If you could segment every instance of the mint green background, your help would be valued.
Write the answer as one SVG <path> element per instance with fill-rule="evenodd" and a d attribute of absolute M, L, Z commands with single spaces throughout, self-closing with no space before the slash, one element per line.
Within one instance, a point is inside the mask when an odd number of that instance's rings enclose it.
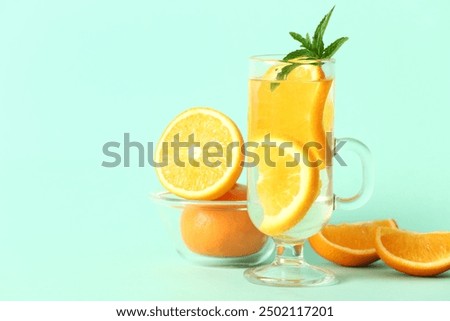
<path fill-rule="evenodd" d="M 219 1 L 114 1 L 2 0 L 0 4 L 0 214 L 0 299 L 7 300 L 222 300 L 348 300 L 407 300 L 450 299 L 450 273 L 428 279 L 408 277 L 385 267 L 381 262 L 370 268 L 348 269 L 326 263 L 307 247 L 306 255 L 309 260 L 327 266 L 338 274 L 341 284 L 332 287 L 311 289 L 286 289 L 259 287 L 245 282 L 241 269 L 224 269 L 197 267 L 183 261 L 174 252 L 153 204 L 147 198 L 149 191 L 161 190 L 152 167 L 101 168 L 103 143 L 113 140 L 123 142 L 123 132 L 129 132 L 132 139 L 143 142 L 156 141 L 166 124 L 178 113 L 191 106 L 208 105 L 225 112 L 244 130 L 246 126 L 248 55 L 287 52 L 297 47 L 287 31 L 311 31 L 335 2 L 337 6 L 326 35 L 326 42 L 347 34 L 350 38 L 337 55 L 336 136 L 354 136 L 366 142 L 373 152 L 376 163 L 376 188 L 372 200 L 363 208 L 354 212 L 335 212 L 333 222 L 395 217 L 402 228 L 420 231 L 450 230 L 450 218 L 448 204 L 450 170 L 448 166 L 449 80 L 448 3 L 443 1 Z M 336 192 L 351 195 L 359 181 L 357 161 L 348 154 L 349 168 L 336 167 Z"/>

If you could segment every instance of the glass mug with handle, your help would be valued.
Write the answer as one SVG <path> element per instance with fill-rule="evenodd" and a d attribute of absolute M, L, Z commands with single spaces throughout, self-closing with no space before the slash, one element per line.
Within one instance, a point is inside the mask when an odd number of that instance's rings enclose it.
<path fill-rule="evenodd" d="M 314 286 L 334 283 L 336 280 L 332 272 L 307 264 L 303 257 L 303 245 L 306 239 L 320 231 L 328 221 L 334 209 L 355 209 L 365 204 L 372 194 L 373 186 L 373 170 L 369 149 L 362 143 L 352 138 L 334 139 L 333 134 L 334 112 L 334 60 L 312 60 L 298 59 L 284 62 L 281 56 L 274 56 L 255 56 L 250 59 L 248 131 L 249 145 L 247 149 L 248 181 L 248 207 L 250 216 L 253 222 L 261 231 L 274 239 L 277 248 L 275 261 L 270 264 L 248 269 L 244 273 L 247 279 L 253 283 L 278 286 Z M 334 195 L 332 182 L 333 167 L 332 161 L 336 148 L 345 144 L 345 150 L 353 150 L 361 159 L 363 181 L 358 194 L 348 198 L 342 198 Z"/>

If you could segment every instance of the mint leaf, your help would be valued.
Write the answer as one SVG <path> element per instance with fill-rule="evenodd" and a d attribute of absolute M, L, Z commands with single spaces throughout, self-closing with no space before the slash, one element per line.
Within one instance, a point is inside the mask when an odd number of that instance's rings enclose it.
<path fill-rule="evenodd" d="M 333 7 L 328 14 L 326 14 L 317 27 L 314 34 L 313 39 L 313 47 L 318 51 L 316 52 L 320 55 L 322 53 L 324 45 L 322 39 L 330 18 L 333 12 L 335 7 L 333 5 Z"/>
<path fill-rule="evenodd" d="M 294 69 L 300 65 L 298 64 L 292 63 L 294 64 L 288 65 L 283 67 L 277 75 L 276 78 L 276 80 L 285 80 L 288 74 Z M 276 89 L 280 84 L 279 82 L 272 82 L 270 86 L 271 90 L 272 91 Z"/>
<path fill-rule="evenodd" d="M 287 76 L 292 70 L 301 65 L 301 63 L 292 62 L 291 60 L 296 58 L 303 57 L 306 59 L 330 59 L 337 51 L 348 39 L 348 37 L 342 37 L 336 40 L 327 47 L 325 48 L 323 37 L 328 24 L 335 7 L 333 7 L 322 19 L 316 29 L 312 38 L 312 40 L 308 32 L 305 37 L 295 32 L 290 32 L 291 37 L 301 43 L 300 49 L 288 53 L 282 60 L 293 64 L 284 66 L 276 76 L 276 80 L 285 80 Z M 270 84 L 272 92 L 276 88 L 281 84 L 278 82 L 274 82 Z M 313 62 L 314 65 L 321 65 L 324 63 L 318 62 Z"/>
<path fill-rule="evenodd" d="M 337 51 L 349 38 L 347 37 L 342 37 L 336 40 L 327 47 L 323 52 L 323 58 L 331 58 Z"/>
<path fill-rule="evenodd" d="M 273 91 L 281 84 L 278 82 L 273 82 L 270 84 L 270 88 L 272 92 Z"/>
<path fill-rule="evenodd" d="M 306 38 L 307 42 L 311 44 L 311 39 L 309 33 L 306 33 Z"/>
<path fill-rule="evenodd" d="M 296 58 L 303 57 L 310 57 L 312 53 L 310 50 L 306 49 L 299 49 L 301 50 L 296 50 L 286 55 L 283 59 L 284 61 L 288 61 Z"/>
<path fill-rule="evenodd" d="M 311 48 L 311 42 L 306 38 L 305 38 L 299 34 L 294 32 L 290 32 L 290 34 L 292 37 L 293 38 L 301 43 L 304 48 L 309 49 Z"/>
<path fill-rule="evenodd" d="M 294 64 L 288 65 L 283 67 L 279 73 L 277 75 L 276 79 L 279 80 L 285 80 L 287 76 L 289 73 L 290 72 L 298 66 L 300 65 L 298 64 L 292 63 Z"/>

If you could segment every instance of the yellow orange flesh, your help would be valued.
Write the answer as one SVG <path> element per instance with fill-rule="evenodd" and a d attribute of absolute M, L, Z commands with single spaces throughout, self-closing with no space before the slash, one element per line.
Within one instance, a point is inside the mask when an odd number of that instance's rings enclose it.
<path fill-rule="evenodd" d="M 320 189 L 319 170 L 317 167 L 308 167 L 303 161 L 302 148 L 298 145 L 292 145 L 294 147 L 282 148 L 282 142 L 272 138 L 276 145 L 268 150 L 269 154 L 266 154 L 266 149 L 260 146 L 254 151 L 259 157 L 260 161 L 258 167 L 257 193 L 264 212 L 263 220 L 259 227 L 262 232 L 268 235 L 275 236 L 282 236 L 284 232 L 295 226 L 305 215 L 318 195 Z"/>
<path fill-rule="evenodd" d="M 377 230 L 375 246 L 378 254 L 383 261 L 392 268 L 404 273 L 416 276 L 433 276 L 444 272 L 450 269 L 450 232 L 418 233 L 388 228 L 381 228 Z"/>
<path fill-rule="evenodd" d="M 165 130 L 156 149 L 156 158 L 159 163 L 166 159 L 167 165 L 155 169 L 163 186 L 172 193 L 188 199 L 211 200 L 220 197 L 233 187 L 242 170 L 241 164 L 243 157 L 240 148 L 243 143 L 242 135 L 233 121 L 223 114 L 210 108 L 202 107 L 188 109 L 176 117 Z M 183 147 L 178 149 L 178 154 L 171 145 L 177 140 L 183 143 L 189 142 L 190 135 L 192 142 L 198 143 L 198 146 Z M 204 158 L 205 144 L 213 157 Z"/>

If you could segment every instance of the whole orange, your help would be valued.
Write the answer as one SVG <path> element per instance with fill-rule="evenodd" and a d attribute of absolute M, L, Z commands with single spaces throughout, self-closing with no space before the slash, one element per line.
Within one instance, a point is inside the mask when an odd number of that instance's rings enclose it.
<path fill-rule="evenodd" d="M 250 219 L 247 211 L 239 207 L 231 208 L 220 206 L 209 206 L 189 205 L 184 210 L 181 219 L 181 233 L 183 240 L 188 248 L 193 252 L 204 255 L 222 257 L 234 257 L 250 255 L 257 252 L 262 248 L 268 238 L 255 227 Z M 244 185 L 237 184 L 234 188 L 218 199 L 231 201 L 246 200 L 247 191 Z"/>

